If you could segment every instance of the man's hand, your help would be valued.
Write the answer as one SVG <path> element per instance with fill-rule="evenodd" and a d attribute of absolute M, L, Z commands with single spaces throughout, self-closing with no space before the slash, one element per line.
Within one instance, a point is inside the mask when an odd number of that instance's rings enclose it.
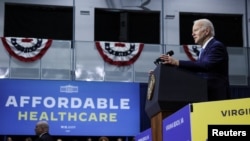
<path fill-rule="evenodd" d="M 179 60 L 178 60 L 174 58 L 169 55 L 166 55 L 164 54 L 160 56 L 161 60 L 163 61 L 162 64 L 168 64 L 176 66 L 179 66 Z"/>

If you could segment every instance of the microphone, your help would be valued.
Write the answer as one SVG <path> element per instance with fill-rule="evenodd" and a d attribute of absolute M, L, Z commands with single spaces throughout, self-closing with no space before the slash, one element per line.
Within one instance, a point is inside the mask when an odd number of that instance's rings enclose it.
<path fill-rule="evenodd" d="M 157 58 L 154 62 L 155 65 L 160 64 L 164 61 L 159 58 Z M 171 50 L 167 52 L 166 51 L 166 55 L 172 56 L 174 53 L 174 52 L 175 51 Z"/>

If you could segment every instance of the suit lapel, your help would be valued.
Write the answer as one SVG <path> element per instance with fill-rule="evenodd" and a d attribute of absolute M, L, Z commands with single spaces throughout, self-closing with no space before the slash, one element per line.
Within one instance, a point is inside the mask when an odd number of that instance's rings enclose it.
<path fill-rule="evenodd" d="M 214 37 L 213 39 L 210 40 L 203 51 L 202 51 L 201 58 L 204 58 L 202 56 L 204 56 L 208 50 L 211 50 L 209 49 L 213 46 L 212 45 L 215 41 Z"/>

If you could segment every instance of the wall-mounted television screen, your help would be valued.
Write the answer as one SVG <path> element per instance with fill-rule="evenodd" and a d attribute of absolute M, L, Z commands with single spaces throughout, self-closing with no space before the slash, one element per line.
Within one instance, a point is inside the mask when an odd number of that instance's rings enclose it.
<path fill-rule="evenodd" d="M 95 18 L 94 25 L 95 23 L 94 40 L 97 41 L 111 41 L 132 42 L 139 42 L 151 44 L 159 44 L 160 42 L 160 11 L 153 11 L 131 10 L 108 9 L 107 9 L 97 8 L 95 10 Z"/>
<path fill-rule="evenodd" d="M 23 4 L 7 3 L 5 4 L 4 27 L 4 36 L 15 37 L 25 37 L 44 38 L 48 38 L 62 40 L 72 40 L 73 36 L 73 7 L 67 6 L 51 6 L 45 5 Z"/>

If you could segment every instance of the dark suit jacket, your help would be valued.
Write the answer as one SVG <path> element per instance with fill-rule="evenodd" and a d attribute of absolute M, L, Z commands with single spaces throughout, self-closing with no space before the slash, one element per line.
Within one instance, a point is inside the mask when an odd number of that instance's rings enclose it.
<path fill-rule="evenodd" d="M 35 140 L 38 141 L 53 141 L 53 139 L 49 133 L 46 133 L 44 134 L 40 137 L 37 139 Z"/>
<path fill-rule="evenodd" d="M 207 45 L 203 51 L 200 58 L 196 61 L 186 61 L 180 60 L 179 64 L 179 68 L 183 68 L 197 73 L 199 75 L 200 75 L 206 79 L 207 79 L 208 85 L 208 100 L 221 100 L 228 99 L 229 97 L 229 82 L 228 63 L 229 59 L 228 58 L 228 53 L 226 47 L 220 42 L 214 38 L 213 39 L 209 41 Z"/>

